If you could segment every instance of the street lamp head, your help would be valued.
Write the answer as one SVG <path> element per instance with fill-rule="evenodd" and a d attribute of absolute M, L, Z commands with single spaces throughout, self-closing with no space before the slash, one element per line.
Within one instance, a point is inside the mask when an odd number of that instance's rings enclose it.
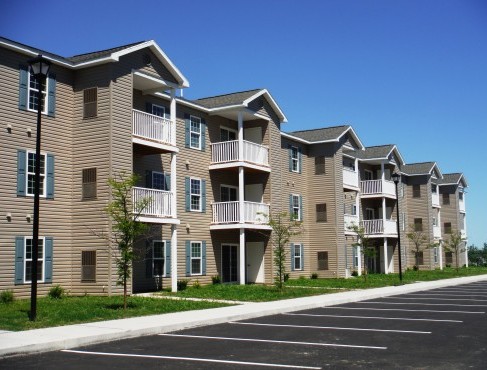
<path fill-rule="evenodd" d="M 393 182 L 397 185 L 401 177 L 402 176 L 398 173 L 396 172 L 391 175 Z"/>
<path fill-rule="evenodd" d="M 30 68 L 31 73 L 37 78 L 40 77 L 47 77 L 51 64 L 51 62 L 43 57 L 43 56 L 39 54 L 38 56 L 28 61 Z"/>

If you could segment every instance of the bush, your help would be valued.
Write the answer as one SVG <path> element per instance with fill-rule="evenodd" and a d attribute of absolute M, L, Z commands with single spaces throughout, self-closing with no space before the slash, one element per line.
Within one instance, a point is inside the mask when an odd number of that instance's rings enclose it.
<path fill-rule="evenodd" d="M 413 266 L 413 270 L 416 271 L 418 271 L 418 266 L 414 265 L 416 266 Z"/>
<path fill-rule="evenodd" d="M 48 293 L 49 298 L 54 299 L 62 299 L 65 294 L 64 288 L 63 288 L 59 285 L 58 285 L 51 287 L 51 288 Z"/>
<path fill-rule="evenodd" d="M 353 270 L 351 274 L 352 276 L 357 277 L 358 275 L 358 271 L 357 270 Z"/>
<path fill-rule="evenodd" d="M 221 279 L 219 275 L 216 275 L 211 277 L 212 281 L 212 284 L 216 285 L 217 284 L 221 284 Z"/>
<path fill-rule="evenodd" d="M 0 293 L 0 302 L 6 304 L 10 303 L 14 301 L 14 295 L 12 290 L 5 290 Z"/>
<path fill-rule="evenodd" d="M 284 276 L 284 282 L 287 282 L 288 281 L 290 276 L 289 273 L 285 273 Z"/>
<path fill-rule="evenodd" d="M 451 268 L 451 264 L 446 264 L 445 267 L 447 268 Z"/>
<path fill-rule="evenodd" d="M 178 291 L 181 291 L 186 289 L 187 288 L 188 280 L 178 280 L 177 283 L 177 287 Z"/>
<path fill-rule="evenodd" d="M 310 278 L 313 279 L 318 279 L 318 274 L 316 273 L 312 273 Z"/>
<path fill-rule="evenodd" d="M 201 286 L 198 280 L 195 280 L 192 285 L 193 288 L 199 289 Z"/>

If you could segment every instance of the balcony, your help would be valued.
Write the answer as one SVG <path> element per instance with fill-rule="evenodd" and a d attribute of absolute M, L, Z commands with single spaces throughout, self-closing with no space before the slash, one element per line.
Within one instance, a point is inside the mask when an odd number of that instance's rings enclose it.
<path fill-rule="evenodd" d="M 169 119 L 133 109 L 132 139 L 133 143 L 149 146 L 170 151 L 178 151 L 176 147 L 176 127 L 174 122 Z"/>
<path fill-rule="evenodd" d="M 388 236 L 397 237 L 397 225 L 395 220 L 373 219 L 375 220 L 365 220 L 361 222 L 361 224 L 365 231 L 365 234 L 369 236 Z"/>
<path fill-rule="evenodd" d="M 232 201 L 230 202 L 218 202 L 212 204 L 212 229 L 243 227 L 265 229 L 271 229 L 268 225 L 268 216 L 270 212 L 270 208 L 269 204 L 245 201 L 243 203 L 243 219 L 241 219 L 240 210 L 240 201 Z"/>
<path fill-rule="evenodd" d="M 463 213 L 465 213 L 466 209 L 465 208 L 465 201 L 462 199 L 460 199 L 459 202 L 459 211 Z"/>
<path fill-rule="evenodd" d="M 211 160 L 210 169 L 225 168 L 239 166 L 243 166 L 270 171 L 269 166 L 269 151 L 268 147 L 245 140 L 243 142 L 242 158 L 239 157 L 239 140 L 232 140 L 234 141 L 229 141 L 214 143 L 211 144 Z"/>
<path fill-rule="evenodd" d="M 437 193 L 432 193 L 432 206 L 438 208 L 440 208 L 440 198 L 438 193 L 436 192 Z"/>
<path fill-rule="evenodd" d="M 345 232 L 350 232 L 351 230 L 349 229 L 353 226 L 351 225 L 359 225 L 359 219 L 357 215 L 344 214 L 344 224 Z"/>
<path fill-rule="evenodd" d="M 467 233 L 465 229 L 461 229 L 460 232 L 462 240 L 463 239 L 467 239 Z"/>
<path fill-rule="evenodd" d="M 133 203 L 134 205 L 141 200 L 146 198 L 150 200 L 148 205 L 141 213 L 139 219 L 142 222 L 167 223 L 178 223 L 173 217 L 172 208 L 173 210 L 173 193 L 170 191 L 137 187 L 133 187 L 132 191 Z"/>
<path fill-rule="evenodd" d="M 433 226 L 433 235 L 435 239 L 440 239 L 441 237 L 441 227 L 439 226 Z"/>
<path fill-rule="evenodd" d="M 395 185 L 392 181 L 386 180 L 367 180 L 360 182 L 360 186 L 362 198 L 382 197 L 386 197 L 396 199 Z"/>
<path fill-rule="evenodd" d="M 354 188 L 358 188 L 359 186 L 359 181 L 358 172 L 347 168 L 343 168 L 343 185 L 346 186 Z"/>

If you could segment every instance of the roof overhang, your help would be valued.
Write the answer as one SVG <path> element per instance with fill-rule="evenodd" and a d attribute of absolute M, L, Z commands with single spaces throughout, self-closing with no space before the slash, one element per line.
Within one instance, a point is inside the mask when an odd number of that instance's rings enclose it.
<path fill-rule="evenodd" d="M 292 135 L 288 133 L 282 132 L 281 131 L 281 136 L 291 139 L 295 141 L 310 145 L 320 144 L 331 143 L 335 143 L 339 142 L 344 135 L 349 132 L 359 145 L 361 150 L 364 150 L 364 147 L 362 143 L 351 126 L 345 130 L 337 137 L 332 139 L 316 141 L 309 141 Z"/>

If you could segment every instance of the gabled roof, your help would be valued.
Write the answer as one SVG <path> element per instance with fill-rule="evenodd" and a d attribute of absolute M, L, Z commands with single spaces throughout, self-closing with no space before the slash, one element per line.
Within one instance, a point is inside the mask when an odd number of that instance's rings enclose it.
<path fill-rule="evenodd" d="M 0 37 L 0 45 L 8 49 L 13 50 L 31 57 L 41 54 L 53 63 L 71 69 L 80 69 L 106 63 L 114 62 L 118 62 L 120 57 L 135 52 L 144 48 L 150 48 L 159 60 L 170 72 L 178 83 L 179 88 L 189 87 L 189 82 L 167 56 L 153 40 L 149 41 L 144 41 L 99 51 L 68 57 L 64 57 L 16 42 L 5 38 Z"/>
<path fill-rule="evenodd" d="M 468 186 L 465 176 L 461 173 L 451 173 L 449 174 L 444 174 L 442 179 L 439 183 L 440 187 L 442 185 L 458 185 L 461 181 L 462 183 L 464 188 Z"/>
<path fill-rule="evenodd" d="M 405 163 L 396 145 L 392 144 L 385 145 L 365 147 L 365 149 L 361 151 L 348 151 L 345 153 L 360 160 L 365 161 L 380 160 L 389 159 L 391 153 L 395 153 L 396 157 L 398 158 L 400 162 L 399 164 L 402 165 Z"/>
<path fill-rule="evenodd" d="M 345 134 L 349 133 L 352 137 L 357 143 L 361 150 L 364 148 L 362 143 L 357 135 L 353 129 L 351 125 L 340 125 L 342 126 L 337 126 L 291 132 L 287 133 L 281 132 L 282 136 L 307 144 L 318 144 L 325 143 L 338 142 Z"/>
<path fill-rule="evenodd" d="M 401 167 L 401 172 L 408 176 L 423 175 L 430 175 L 436 172 L 440 180 L 443 176 L 436 163 L 437 162 L 422 162 L 420 163 L 407 164 Z"/>

